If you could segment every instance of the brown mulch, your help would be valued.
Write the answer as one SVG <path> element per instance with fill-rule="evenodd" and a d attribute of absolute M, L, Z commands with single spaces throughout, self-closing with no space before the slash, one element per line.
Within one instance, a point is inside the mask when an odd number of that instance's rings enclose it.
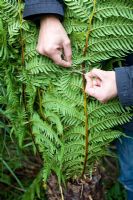
<path fill-rule="evenodd" d="M 63 187 L 63 192 L 64 200 L 104 200 L 104 189 L 101 180 L 101 176 L 98 171 L 91 177 L 93 178 L 89 178 L 89 176 L 87 176 L 83 179 L 81 179 L 73 181 L 69 181 L 66 186 L 67 187 Z M 49 200 L 63 200 L 63 198 L 61 198 L 61 192 L 60 194 L 58 183 L 55 175 L 51 175 L 48 181 L 48 183 L 47 196 Z"/>

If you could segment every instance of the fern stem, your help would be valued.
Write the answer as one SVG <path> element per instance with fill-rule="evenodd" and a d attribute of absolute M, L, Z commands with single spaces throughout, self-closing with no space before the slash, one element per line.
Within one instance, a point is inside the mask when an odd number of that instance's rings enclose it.
<path fill-rule="evenodd" d="M 85 156 L 83 168 L 82 175 L 83 178 L 85 172 L 88 158 L 88 150 L 89 138 L 89 134 L 88 119 L 87 101 L 87 96 L 85 91 L 85 87 L 86 83 L 84 73 L 85 75 L 85 62 L 83 62 L 82 65 L 82 70 L 83 76 L 82 74 L 83 82 L 83 88 L 84 102 L 84 106 L 85 122 Z M 91 32 L 92 21 L 95 13 L 96 4 L 96 0 L 93 0 L 93 8 L 92 13 L 89 19 L 88 26 L 88 31 L 86 37 L 86 41 L 85 46 L 83 50 L 83 56 L 85 57 L 87 52 L 88 46 L 89 37 Z"/>
<path fill-rule="evenodd" d="M 24 66 L 24 45 L 23 36 L 22 25 L 23 21 L 21 11 L 21 0 L 18 0 L 19 12 L 20 26 L 20 35 L 21 47 L 22 51 L 21 52 L 22 62 L 22 66 Z"/>
<path fill-rule="evenodd" d="M 22 67 L 26 66 L 25 65 L 25 52 L 24 47 L 23 32 L 22 28 L 23 20 L 21 10 L 21 0 L 18 0 L 19 13 L 20 27 L 20 35 L 21 51 L 21 55 Z M 42 159 L 41 159 L 38 147 L 36 144 L 33 133 L 32 132 L 32 127 L 31 123 L 28 123 L 28 127 L 27 127 L 29 131 L 32 141 L 36 149 L 36 152 L 40 161 L 41 165 L 42 163 Z M 27 114 L 28 114 L 27 106 L 26 95 L 26 91 L 25 93 L 26 87 L 26 85 L 24 84 L 22 84 L 22 96 L 24 108 Z M 27 115 L 28 117 L 26 118 L 31 118 L 29 117 L 31 116 Z M 26 119 L 29 121 L 31 120 Z"/>
<path fill-rule="evenodd" d="M 42 109 L 42 102 L 41 95 L 41 91 L 38 87 L 37 92 L 38 92 L 39 106 L 39 113 L 42 119 L 45 121 L 46 119 Z"/>
<path fill-rule="evenodd" d="M 20 36 L 21 50 L 21 57 L 22 67 L 24 67 L 25 63 L 24 47 L 23 34 L 22 26 L 23 22 L 21 11 L 21 0 L 18 0 L 19 14 L 20 28 Z M 26 111 L 26 103 L 25 88 L 26 88 L 25 84 L 22 84 L 22 92 L 23 104 Z"/>
<path fill-rule="evenodd" d="M 83 79 L 83 88 L 84 102 L 84 107 L 85 121 L 85 156 L 83 169 L 82 173 L 82 177 L 83 177 L 85 172 L 88 156 L 88 146 L 89 138 L 87 137 L 89 137 L 88 133 L 89 129 L 88 124 L 88 119 L 87 104 L 87 96 L 85 92 L 85 79 L 84 75 L 82 75 Z M 85 63 L 83 63 L 82 66 L 83 71 L 84 71 L 85 65 Z"/>

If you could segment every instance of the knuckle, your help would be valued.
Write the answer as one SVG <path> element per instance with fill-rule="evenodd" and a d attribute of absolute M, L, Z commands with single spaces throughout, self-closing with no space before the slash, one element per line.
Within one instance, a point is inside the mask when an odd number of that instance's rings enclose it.
<path fill-rule="evenodd" d="M 51 57 L 54 57 L 56 54 L 57 53 L 56 48 L 52 47 L 48 47 L 46 48 L 45 49 L 45 54 Z"/>
<path fill-rule="evenodd" d="M 53 51 L 53 48 L 51 47 L 46 47 L 48 48 L 44 47 L 43 48 L 41 47 L 37 47 L 36 50 L 39 54 L 44 55 L 51 55 Z"/>
<path fill-rule="evenodd" d="M 47 54 L 51 54 L 53 51 L 53 47 L 49 46 L 46 48 L 44 48 L 44 50 Z"/>
<path fill-rule="evenodd" d="M 39 54 L 44 55 L 45 55 L 45 52 L 43 48 L 37 47 L 36 50 Z"/>

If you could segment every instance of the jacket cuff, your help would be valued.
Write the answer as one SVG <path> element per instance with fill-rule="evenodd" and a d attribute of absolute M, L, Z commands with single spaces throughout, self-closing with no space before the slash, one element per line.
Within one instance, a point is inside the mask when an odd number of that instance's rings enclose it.
<path fill-rule="evenodd" d="M 116 76 L 116 80 L 118 95 L 120 101 L 123 106 L 132 106 L 133 104 L 133 66 L 129 66 L 131 67 L 123 67 L 115 68 Z"/>
<path fill-rule="evenodd" d="M 35 20 L 39 18 L 41 16 L 47 14 L 54 14 L 59 15 L 59 18 L 61 18 L 61 21 L 64 15 L 64 7 L 62 3 L 61 5 L 61 3 L 57 1 L 57 3 L 52 3 L 53 4 L 55 5 L 51 5 L 51 3 L 46 3 L 31 4 L 29 5 L 26 4 L 24 9 L 23 18 L 27 20 L 27 19 L 31 20 Z"/>

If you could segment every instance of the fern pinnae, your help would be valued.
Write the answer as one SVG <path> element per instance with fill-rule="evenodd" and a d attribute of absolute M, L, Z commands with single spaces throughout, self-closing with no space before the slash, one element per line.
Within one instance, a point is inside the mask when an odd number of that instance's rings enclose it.
<path fill-rule="evenodd" d="M 73 0 L 72 1 L 68 0 L 65 0 L 66 5 L 70 7 L 69 8 L 76 16 L 76 17 L 82 21 L 87 21 L 88 17 L 89 10 L 87 8 L 86 4 L 87 4 L 86 2 L 81 0 L 77 0 L 73 1 Z M 93 5 L 91 3 L 90 6 L 87 7 L 90 7 Z"/>
<path fill-rule="evenodd" d="M 95 120 L 93 118 L 93 122 L 92 124 L 88 124 L 90 125 L 90 129 L 97 131 L 100 131 L 106 129 L 114 127 L 112 126 L 122 125 L 122 124 L 127 122 L 132 118 L 132 114 L 128 114 L 130 113 L 126 114 L 122 114 L 118 115 L 117 116 L 113 114 L 107 115 L 106 114 L 106 118 L 104 117 L 99 118 Z"/>
<path fill-rule="evenodd" d="M 125 108 L 125 110 L 118 101 L 115 100 L 117 99 L 113 100 L 112 100 L 107 103 L 109 104 L 102 104 L 97 101 L 93 101 L 93 99 L 89 104 L 89 116 L 90 114 L 92 118 L 95 117 L 99 118 L 103 116 L 106 116 L 106 114 L 113 113 L 119 113 L 128 111 L 129 110 Z M 130 108 L 129 111 L 130 113 Z"/>
<path fill-rule="evenodd" d="M 112 16 L 117 17 L 121 16 L 125 18 L 130 19 L 132 20 L 133 18 L 133 12 L 132 14 L 133 7 L 132 3 L 128 1 L 128 2 L 124 0 L 120 0 L 113 2 L 110 0 L 109 0 L 107 4 L 106 3 L 105 1 L 99 4 L 98 5 L 95 15 L 98 19 L 102 20 L 102 18 L 107 18 Z"/>
<path fill-rule="evenodd" d="M 131 27 L 133 26 L 133 22 L 132 20 L 128 20 L 124 18 L 120 17 L 119 17 L 114 21 L 112 17 L 111 17 L 107 19 L 106 18 L 102 21 L 98 20 L 97 19 L 92 27 L 91 32 L 91 36 L 96 37 L 101 37 L 107 35 L 132 35 L 133 33 L 133 31 Z"/>

